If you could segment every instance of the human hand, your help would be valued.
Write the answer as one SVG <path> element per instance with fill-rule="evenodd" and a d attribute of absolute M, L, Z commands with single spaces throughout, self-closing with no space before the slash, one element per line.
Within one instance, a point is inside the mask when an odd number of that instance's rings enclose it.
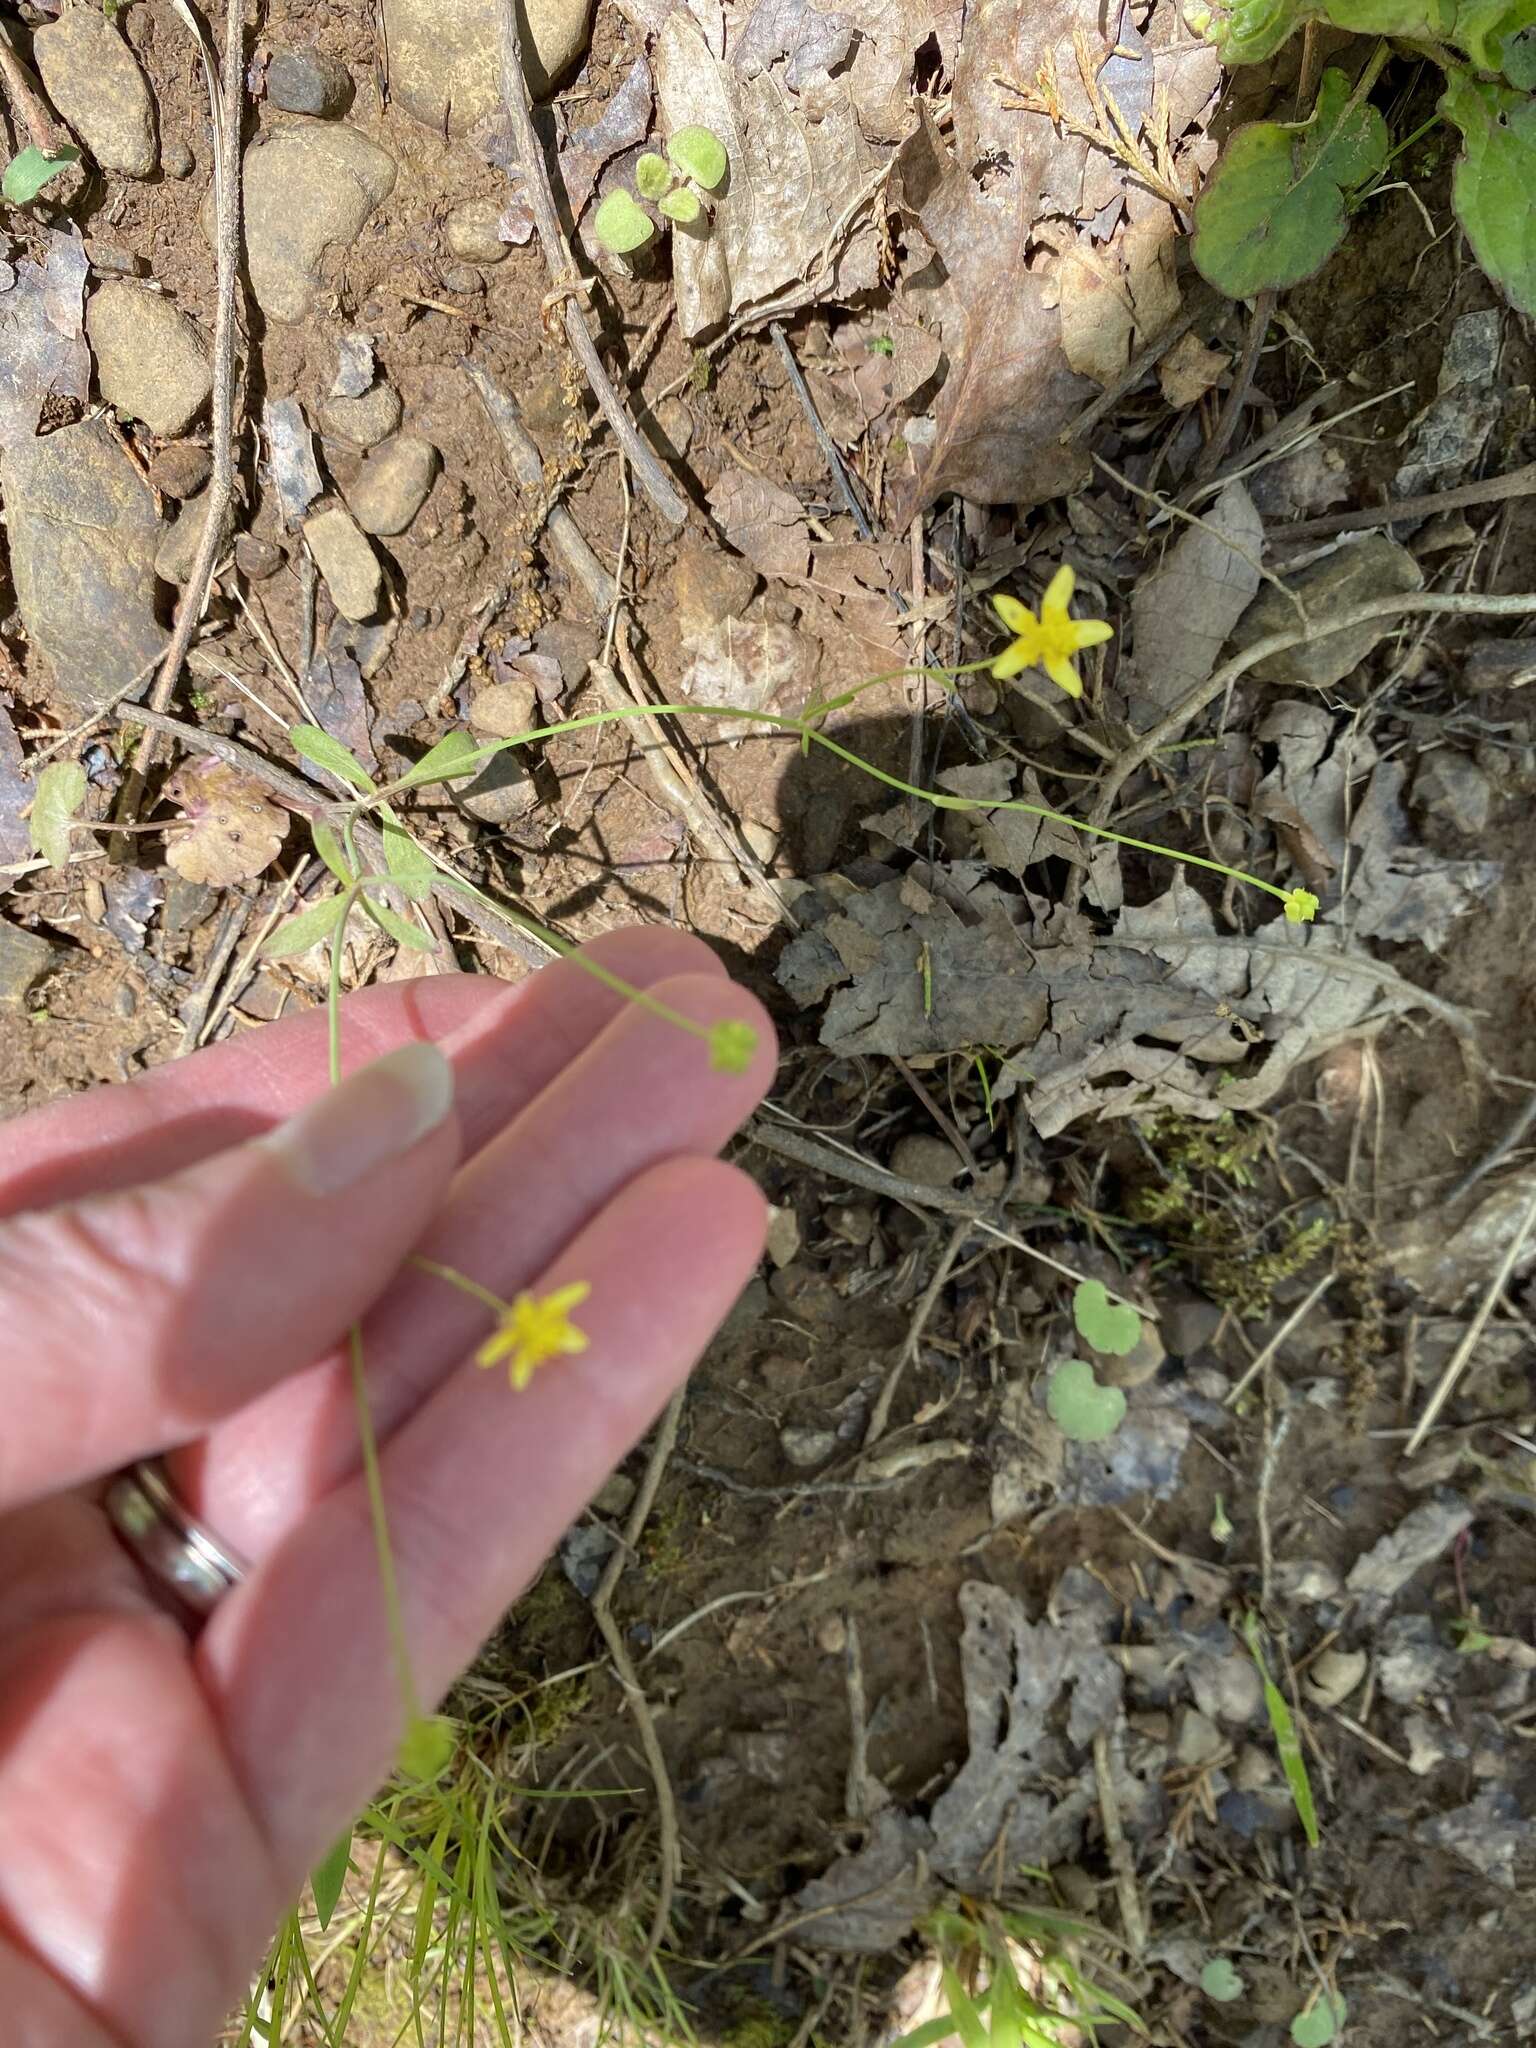
<path fill-rule="evenodd" d="M 701 1044 L 562 962 L 516 988 L 460 975 L 373 988 L 345 1003 L 347 1083 L 327 1094 L 325 1016 L 317 1012 L 244 1036 L 125 1087 L 81 1096 L 0 1129 L 0 2012 L 21 2048 L 206 2048 L 310 1869 L 390 1771 L 404 1727 L 363 1483 L 344 1338 L 359 1317 L 406 1627 L 422 1695 L 440 1696 L 611 1469 L 653 1420 L 729 1308 L 762 1248 L 763 1201 L 746 1177 L 711 1157 L 767 1087 L 772 1028 L 700 943 L 651 928 L 611 934 L 590 949 L 607 968 L 706 1024 L 746 1016 L 762 1035 L 749 1073 L 711 1073 Z M 161 1605 L 101 1511 L 106 1474 L 163 1450 L 177 1495 L 248 1567 L 195 1637 Z M 590 1348 L 539 1373 L 523 1394 L 468 1362 L 489 1327 L 484 1308 L 402 1261 L 417 1249 L 504 1295 L 590 1281 L 579 1319 Z M 382 1055 L 437 1042 L 452 1066 L 420 1049 L 359 1073 Z"/>

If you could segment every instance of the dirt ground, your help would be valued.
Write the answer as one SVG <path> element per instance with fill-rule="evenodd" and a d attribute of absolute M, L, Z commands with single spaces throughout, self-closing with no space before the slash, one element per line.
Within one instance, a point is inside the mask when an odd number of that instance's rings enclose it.
<path fill-rule="evenodd" d="M 656 1727 L 676 1809 L 669 1843 L 634 1716 L 594 1625 L 589 1598 L 650 1455 L 643 1445 L 487 1648 L 459 1704 L 496 1727 L 484 1757 L 529 1794 L 514 1846 L 583 1926 L 645 1920 L 663 1853 L 680 1869 L 663 1963 L 700 2039 L 729 2044 L 890 2041 L 925 1951 L 920 1923 L 946 1899 L 1063 1906 L 1117 1943 L 1117 1978 L 1156 2042 L 1280 2044 L 1322 1991 L 1347 2003 L 1346 2040 L 1508 2043 L 1535 2037 L 1536 1307 L 1528 1254 L 1499 1271 L 1536 1173 L 1529 1135 L 1486 1165 L 1536 1087 L 1536 731 L 1526 690 L 1476 665 L 1519 621 L 1405 615 L 1325 688 L 1241 677 L 1190 744 L 1137 769 L 1113 812 L 1119 830 L 1339 893 L 1340 872 L 1274 704 L 1321 705 L 1396 790 L 1392 850 L 1344 856 L 1399 909 L 1357 892 L 1334 921 L 1397 981 L 1308 1038 L 1306 1001 L 1155 951 L 1135 1009 L 1060 1052 L 1075 1113 L 1045 1117 L 1043 1047 L 1120 968 L 1107 939 L 1170 887 L 1162 858 L 1125 848 L 1112 885 L 1053 840 L 1011 866 L 1001 828 L 930 815 L 783 735 L 674 720 L 694 802 L 679 810 L 631 725 L 571 734 L 533 749 L 531 797 L 494 825 L 445 800 L 414 816 L 477 882 L 574 941 L 638 918 L 699 931 L 773 1008 L 786 1050 L 773 1103 L 735 1149 L 776 1206 L 770 1254 L 699 1370 L 614 1610 Z M 599 285 L 588 318 L 693 511 L 679 535 L 636 492 L 569 356 L 540 318 L 551 277 L 537 236 L 474 269 L 445 247 L 451 209 L 506 188 L 472 141 L 433 134 L 386 96 L 373 10 L 330 0 L 270 0 L 249 43 L 248 133 L 282 124 L 261 94 L 269 55 L 312 46 L 348 67 L 351 124 L 387 149 L 399 175 L 299 325 L 247 316 L 236 530 L 277 550 L 276 574 L 221 573 L 175 715 L 293 769 L 280 667 L 330 647 L 310 678 L 319 719 L 396 774 L 492 684 L 536 682 L 544 720 L 600 709 L 614 632 L 512 475 L 463 360 L 513 394 L 563 506 L 623 595 L 617 628 L 652 702 L 675 702 L 723 626 L 743 708 L 788 713 L 880 670 L 996 650 L 987 597 L 1073 561 L 1120 641 L 1085 658 L 1084 748 L 1045 693 L 887 681 L 827 729 L 886 773 L 925 782 L 1000 759 L 1079 816 L 1136 717 L 1144 590 L 1181 532 L 1148 502 L 1186 483 L 1250 338 L 1250 309 L 1208 296 L 1190 331 L 1227 365 L 1207 395 L 1176 411 L 1149 369 L 1112 400 L 1090 443 L 1108 466 L 1038 504 L 940 502 L 888 526 L 923 404 L 864 406 L 920 242 L 894 218 L 879 284 L 794 310 L 786 334 L 876 524 L 860 539 L 775 341 L 762 323 L 702 348 L 682 335 L 662 265 Z M 1532 460 L 1531 335 L 1471 263 L 1448 211 L 1448 156 L 1364 205 L 1345 250 L 1276 306 L 1219 483 L 1253 460 L 1266 566 L 1284 577 L 1320 542 L 1285 528 L 1390 499 L 1465 315 L 1502 322 L 1486 438 L 1439 490 Z M 0 916 L 56 949 L 0 1031 L 0 1108 L 11 1115 L 319 1001 L 323 964 L 252 959 L 285 875 L 314 884 L 297 828 L 276 867 L 219 891 L 182 880 L 147 836 L 123 865 L 11 866 Z M 360 331 L 440 467 L 407 531 L 374 539 L 389 588 L 383 624 L 339 636 L 272 485 L 261 408 L 292 397 L 318 422 L 346 335 Z M 208 119 L 191 41 L 164 0 L 136 0 L 117 15 L 189 174 L 94 180 L 71 213 L 212 332 Z M 1393 529 L 1435 589 L 1518 594 L 1536 586 L 1530 497 L 1490 498 Z M 1151 1335 L 1096 1366 L 1125 1392 L 1125 1425 L 1099 1444 L 1066 1440 L 1046 1411 L 1045 1382 L 1075 1350 L 1073 1289 L 1086 1275 L 1142 1307 Z M 7 588 L 0 590 L 0 679 L 27 755 L 73 724 Z M 648 45 L 644 28 L 602 0 L 589 56 L 558 99 L 558 136 L 601 118 Z M 1048 979 L 1044 1036 L 1010 1035 L 976 937 L 1019 932 L 1035 969 L 1075 946 L 1085 984 Z M 1306 1846 L 1245 1632 L 1248 1616 L 1299 1725 L 1320 1839 Z M 761 484 L 790 499 L 801 566 L 776 576 L 727 508 Z M 382 1941 L 347 2039 L 398 2039 L 400 1952 Z M 1091 1054 L 1119 1029 L 1132 1075 L 1155 1047 L 1183 1077 L 1129 1105 Z M 77 740 L 100 817 L 121 789 L 128 748 L 110 719 Z M 520 960 L 451 918 L 427 964 L 521 975 Z M 1200 940 L 1285 928 L 1203 875 Z M 1493 1305 L 1434 1429 L 1404 1448 L 1489 1290 Z M 552 1987 L 533 2000 L 530 2040 L 592 2039 L 591 2007 L 557 2022 Z M 1293 1046 L 1272 1090 L 1225 1110 L 1217 1071 L 1241 1093 L 1275 1045 Z M 363 456 L 321 435 L 326 489 L 347 495 Z M 937 1018 L 961 985 L 992 1024 L 944 1035 Z M 1428 102 L 1406 62 L 1395 77 L 1402 134 Z M 1320 391 L 1332 393 L 1274 461 L 1274 434 Z M 546 1953 L 592 1990 L 594 1946 Z M 1218 1955 L 1243 1981 L 1229 2002 L 1200 1988 Z M 425 971 L 377 946 L 354 973 Z M 168 820 L 161 759 L 141 816 Z M 139 462 L 157 453 L 143 423 L 119 421 Z M 937 1009 L 913 994 L 934 959 Z"/>

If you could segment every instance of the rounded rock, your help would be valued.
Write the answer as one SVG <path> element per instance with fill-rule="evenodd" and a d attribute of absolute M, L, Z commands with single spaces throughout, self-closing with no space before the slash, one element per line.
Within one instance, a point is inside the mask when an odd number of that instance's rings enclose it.
<path fill-rule="evenodd" d="M 445 239 L 448 248 L 454 256 L 468 263 L 491 265 L 503 261 L 509 253 L 509 245 L 500 238 L 499 230 L 502 208 L 495 199 L 483 198 L 468 200 L 455 207 L 448 215 L 445 225 Z"/>
<path fill-rule="evenodd" d="M 195 442 L 176 441 L 161 449 L 149 462 L 148 473 L 150 484 L 164 496 L 184 500 L 195 496 L 207 481 L 211 471 L 211 455 L 208 449 Z"/>
<path fill-rule="evenodd" d="M 209 508 L 206 492 L 183 505 L 175 520 L 164 532 L 155 554 L 155 573 L 161 580 L 182 588 L 190 581 L 207 522 Z M 223 529 L 226 543 L 233 529 L 233 507 L 225 510 Z"/>
<path fill-rule="evenodd" d="M 338 612 L 356 624 L 376 614 L 383 592 L 383 569 L 369 542 L 346 508 L 335 505 L 305 520 L 304 535 Z"/>
<path fill-rule="evenodd" d="M 533 681 L 520 678 L 510 682 L 488 684 L 475 694 L 469 709 L 469 723 L 474 730 L 494 738 L 514 739 L 536 728 L 537 720 L 537 694 Z"/>
<path fill-rule="evenodd" d="M 460 0 L 449 10 L 437 0 L 383 0 L 384 29 L 390 56 L 391 97 L 412 117 L 437 132 L 460 137 L 501 107 L 501 0 Z M 525 72 L 535 97 L 545 96 L 587 47 L 592 0 L 523 0 Z"/>
<path fill-rule="evenodd" d="M 110 281 L 100 286 L 92 295 L 85 313 L 86 332 L 95 358 L 98 387 L 105 402 L 138 419 L 163 438 L 183 433 L 209 398 L 212 383 L 211 368 L 196 327 L 160 293 L 123 282 Z"/>
<path fill-rule="evenodd" d="M 263 581 L 275 574 L 283 564 L 285 557 L 282 549 L 273 541 L 243 532 L 235 542 L 235 559 L 237 570 L 250 581 Z"/>
<path fill-rule="evenodd" d="M 261 310 L 269 319 L 298 324 L 311 313 L 320 292 L 322 265 L 331 252 L 351 245 L 374 210 L 393 192 L 398 170 L 393 158 L 356 129 L 341 123 L 306 122 L 284 127 L 267 141 L 251 144 L 244 157 L 245 236 L 250 283 Z"/>
<path fill-rule="evenodd" d="M 381 443 L 366 459 L 359 474 L 344 496 L 361 529 L 372 535 L 393 536 L 405 531 L 423 507 L 436 473 L 439 452 L 432 443 L 417 435 L 399 434 Z"/>
<path fill-rule="evenodd" d="M 181 179 L 190 175 L 194 167 L 193 153 L 185 141 L 178 137 L 164 141 L 161 153 L 161 167 L 168 178 Z"/>
<path fill-rule="evenodd" d="M 353 86 L 351 76 L 345 65 L 335 58 L 314 48 L 276 51 L 269 62 L 266 77 L 266 96 L 272 105 L 285 112 L 324 118 L 341 114 L 351 101 Z"/>
<path fill-rule="evenodd" d="M 397 392 L 387 384 L 380 383 L 356 398 L 329 397 L 320 406 L 320 418 L 324 432 L 354 447 L 366 450 L 385 440 L 399 428 L 403 415 L 402 402 Z"/>
<path fill-rule="evenodd" d="M 67 7 L 55 21 L 38 29 L 33 40 L 34 60 L 51 102 L 101 169 L 140 179 L 153 175 L 158 160 L 154 102 L 146 77 L 121 33 L 98 6 L 83 4 Z"/>

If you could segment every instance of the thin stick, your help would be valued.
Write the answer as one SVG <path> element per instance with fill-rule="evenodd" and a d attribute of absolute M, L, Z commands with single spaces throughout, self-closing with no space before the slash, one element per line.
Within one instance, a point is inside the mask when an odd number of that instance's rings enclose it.
<path fill-rule="evenodd" d="M 1484 1329 L 1536 1225 L 1536 1193 L 1533 1194 L 1499 1268 L 1478 1309 L 1446 1367 L 1430 1399 L 1403 1449 L 1402 1456 L 1406 1459 L 1415 1455 L 1450 1397 L 1475 1350 Z"/>
<path fill-rule="evenodd" d="M 13 107 L 19 114 L 33 145 L 48 156 L 57 156 L 68 144 L 68 136 L 55 121 L 36 82 L 12 44 L 8 26 L 0 21 L 0 76 Z"/>
<path fill-rule="evenodd" d="M 769 333 L 782 360 L 795 395 L 802 408 L 845 508 L 852 518 L 861 539 L 867 542 L 875 540 L 874 529 L 852 485 L 840 453 L 823 423 L 792 348 L 781 324 L 774 320 L 769 327 Z"/>
<path fill-rule="evenodd" d="M 916 1307 L 900 1354 L 887 1375 L 873 1408 L 861 1448 L 867 1452 L 884 1433 L 896 1393 L 907 1366 L 916 1354 L 920 1339 L 957 1258 L 973 1228 L 971 1219 L 962 1219 L 955 1227 L 939 1259 L 932 1277 Z"/>
<path fill-rule="evenodd" d="M 1249 396 L 1276 301 L 1274 290 L 1261 290 L 1254 295 L 1250 323 L 1243 350 L 1215 430 L 1196 462 L 1193 481 L 1197 485 L 1206 483 L 1215 475 L 1233 438 Z"/>
<path fill-rule="evenodd" d="M 1332 1285 L 1337 1275 L 1331 1271 L 1318 1282 L 1261 1350 L 1225 1398 L 1223 1405 L 1232 1408 L 1246 1391 L 1256 1376 L 1263 1372 L 1284 1342 Z"/>
<path fill-rule="evenodd" d="M 1501 476 L 1482 480 L 1438 492 L 1421 494 L 1378 506 L 1326 514 L 1269 530 L 1269 541 L 1293 541 L 1427 518 L 1444 512 L 1510 500 L 1536 493 L 1536 461 Z"/>
<path fill-rule="evenodd" d="M 1515 1150 L 1536 1121 L 1536 1092 L 1532 1092 L 1502 1137 L 1462 1175 L 1442 1199 L 1442 1206 L 1448 1208 L 1466 1195 L 1471 1189 Z"/>
<path fill-rule="evenodd" d="M 1124 1833 L 1115 1786 L 1108 1733 L 1102 1729 L 1094 1735 L 1092 1747 L 1095 1778 L 1107 1854 L 1115 1884 L 1127 1946 L 1136 1957 L 1143 1955 L 1147 1940 L 1147 1924 L 1135 1873 L 1134 1860 Z"/>
<path fill-rule="evenodd" d="M 672 525 L 686 524 L 690 507 L 668 479 L 655 453 L 641 436 L 609 379 L 578 302 L 588 282 L 580 277 L 557 214 L 544 155 L 533 125 L 516 0 L 502 0 L 501 82 L 503 103 L 511 131 L 514 154 L 523 172 L 523 194 L 532 212 L 556 296 L 564 301 L 564 329 L 596 399 L 636 477 L 662 516 Z"/>
<path fill-rule="evenodd" d="M 1089 822 L 1101 826 L 1109 816 L 1124 781 L 1156 753 L 1180 737 L 1186 725 L 1248 671 L 1263 660 L 1329 634 L 1371 622 L 1416 613 L 1523 617 L 1536 612 L 1536 592 L 1498 597 L 1473 593 L 1404 593 L 1372 599 L 1325 617 L 1313 618 L 1305 628 L 1291 629 L 1264 637 L 1218 667 L 1207 680 L 1191 689 L 1163 719 L 1140 736 L 1108 766 Z"/>
<path fill-rule="evenodd" d="M 1059 443 L 1065 445 L 1086 435 L 1125 397 L 1177 342 L 1220 303 L 1215 292 L 1203 286 L 1187 300 L 1181 314 L 1133 356 L 1121 376 L 1082 411 L 1059 435 Z"/>

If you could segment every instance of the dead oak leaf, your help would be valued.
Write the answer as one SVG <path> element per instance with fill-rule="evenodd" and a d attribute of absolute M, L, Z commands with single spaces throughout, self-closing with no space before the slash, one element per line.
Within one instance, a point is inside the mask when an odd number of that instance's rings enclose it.
<path fill-rule="evenodd" d="M 167 785 L 166 794 L 178 807 L 191 828 L 171 835 L 166 848 L 166 862 L 187 880 L 215 887 L 230 886 L 261 874 L 278 855 L 289 828 L 289 814 L 267 802 L 262 787 L 220 761 L 185 765 Z"/>

